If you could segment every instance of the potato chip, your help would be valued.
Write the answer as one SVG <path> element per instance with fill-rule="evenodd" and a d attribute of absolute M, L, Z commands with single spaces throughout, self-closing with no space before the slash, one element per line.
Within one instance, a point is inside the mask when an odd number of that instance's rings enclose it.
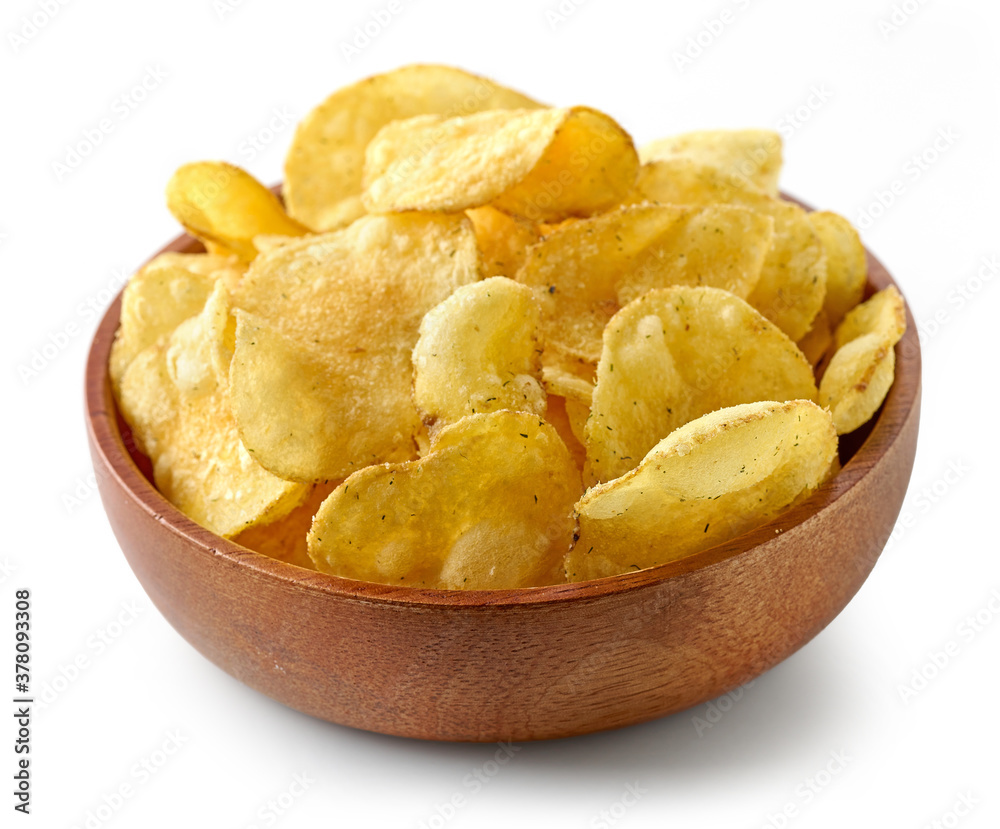
<path fill-rule="evenodd" d="M 847 312 L 861 302 L 867 278 L 867 259 L 865 250 L 857 232 L 847 219 L 833 212 L 824 211 L 808 213 L 808 219 L 825 248 L 827 263 L 826 297 L 823 304 L 830 326 L 836 327 Z"/>
<path fill-rule="evenodd" d="M 262 554 L 310 570 L 316 570 L 315 566 L 308 554 L 307 536 L 314 517 L 322 503 L 335 488 L 336 484 L 320 484 L 312 487 L 310 492 L 304 503 L 292 510 L 285 516 L 271 523 L 253 526 L 236 535 L 233 539 L 236 543 Z"/>
<path fill-rule="evenodd" d="M 252 261 L 258 253 L 253 237 L 263 234 L 302 236 L 308 232 L 307 228 L 289 217 L 274 194 L 244 170 L 226 162 L 197 162 L 183 165 L 176 171 L 167 186 L 167 207 L 189 233 L 208 244 L 216 245 L 246 261 Z"/>
<path fill-rule="evenodd" d="M 215 377 L 214 353 L 225 351 L 225 343 L 199 342 L 195 336 L 177 336 L 179 329 L 170 338 L 147 347 L 130 364 L 122 379 L 119 399 L 122 415 L 131 427 L 138 446 L 152 461 L 156 486 L 167 499 L 195 521 L 223 537 L 231 537 L 256 524 L 279 519 L 304 501 L 310 487 L 282 480 L 260 467 L 242 445 L 231 410 L 228 389 L 224 383 L 217 383 L 209 390 L 199 384 L 191 388 L 177 387 L 169 359 L 186 366 L 181 377 Z M 215 319 L 188 328 L 207 337 L 224 337 L 227 325 L 220 326 Z M 216 318 L 224 296 L 222 283 L 217 283 L 213 296 L 202 313 Z M 201 359 L 206 361 L 199 372 L 193 365 Z M 192 349 L 189 355 L 178 354 L 184 348 Z"/>
<path fill-rule="evenodd" d="M 809 331 L 797 344 L 799 348 L 814 368 L 818 367 L 827 353 L 833 341 L 833 332 L 829 322 L 825 307 L 817 315 Z"/>
<path fill-rule="evenodd" d="M 222 281 L 231 294 L 246 271 L 248 263 L 233 254 L 222 255 L 210 253 L 189 253 L 167 252 L 159 255 L 142 269 L 150 270 L 168 266 L 179 267 L 199 275 L 209 276 L 216 281 Z"/>
<path fill-rule="evenodd" d="M 230 365 L 234 350 L 235 320 L 231 314 L 229 294 L 223 282 L 217 281 L 202 310 L 196 315 L 182 322 L 172 333 L 165 357 L 169 374 L 176 388 L 182 393 L 193 397 L 213 393 L 221 386 L 227 386 Z"/>
<path fill-rule="evenodd" d="M 566 398 L 555 395 L 548 395 L 545 420 L 552 425 L 569 452 L 578 471 L 582 475 L 586 459 L 586 451 L 582 439 L 583 432 L 582 425 L 585 421 L 585 415 L 579 429 L 579 437 L 567 409 L 574 404 Z M 582 476 L 580 487 L 582 491 Z M 588 414 L 590 409 L 585 409 Z"/>
<path fill-rule="evenodd" d="M 483 281 L 463 286 L 425 315 L 420 325 L 420 336 L 412 355 L 414 370 L 413 392 L 415 402 L 425 421 L 436 427 L 456 421 L 468 415 L 509 409 L 545 415 L 546 395 L 540 381 L 540 349 L 538 345 L 539 310 L 530 289 L 505 277 L 493 277 Z"/>
<path fill-rule="evenodd" d="M 642 162 L 683 158 L 716 168 L 725 176 L 739 182 L 746 182 L 771 196 L 778 196 L 778 179 L 782 164 L 782 140 L 779 132 L 763 129 L 740 129 L 736 130 L 707 130 L 690 132 L 653 141 L 641 148 L 639 154 Z"/>
<path fill-rule="evenodd" d="M 646 204 L 619 208 L 589 219 L 563 224 L 530 250 L 528 261 L 515 278 L 534 288 L 542 308 L 543 362 L 584 378 L 600 358 L 603 328 L 620 307 L 650 289 L 675 285 L 712 285 L 746 298 L 755 285 L 772 238 L 772 219 L 741 208 L 719 205 L 695 208 Z"/>
<path fill-rule="evenodd" d="M 424 314 L 449 296 L 459 286 L 478 280 L 480 263 L 471 224 L 464 216 L 403 215 L 363 217 L 346 229 L 296 241 L 259 255 L 233 295 L 238 319 L 232 377 L 234 412 L 246 445 L 264 467 L 283 477 L 304 482 L 340 479 L 368 464 L 411 457 L 420 420 L 411 396 L 412 374 L 411 355 Z"/>
<path fill-rule="evenodd" d="M 838 434 L 846 434 L 866 423 L 879 408 L 894 380 L 895 355 L 893 348 L 905 332 L 906 322 L 904 301 L 895 286 L 889 286 L 849 312 L 836 330 L 834 341 L 835 351 L 820 383 L 819 402 L 831 410 Z"/>
<path fill-rule="evenodd" d="M 499 275 L 513 278 L 526 261 L 528 248 L 538 242 L 541 236 L 535 225 L 488 206 L 484 206 L 466 211 L 473 224 L 486 275 Z"/>
<path fill-rule="evenodd" d="M 579 473 L 554 428 L 533 414 L 504 411 L 469 416 L 441 431 L 427 456 L 407 463 L 372 466 L 353 474 L 324 502 L 313 523 L 309 538 L 309 552 L 320 571 L 350 578 L 399 585 L 452 589 L 494 589 L 537 586 L 563 581 L 562 563 L 574 535 L 573 504 L 580 494 Z"/>
<path fill-rule="evenodd" d="M 488 111 L 456 118 L 425 115 L 387 124 L 370 142 L 365 153 L 363 205 L 372 213 L 412 210 L 452 212 L 487 205 L 534 222 L 551 222 L 571 216 L 587 216 L 618 204 L 634 187 L 639 164 L 630 136 L 608 116 L 585 107 L 557 109 Z"/>
<path fill-rule="evenodd" d="M 569 582 L 620 574 L 669 562 L 711 547 L 765 523 L 818 486 L 826 477 L 837 451 L 837 438 L 829 413 L 807 400 L 784 402 L 765 401 L 740 405 L 707 414 L 677 429 L 657 444 L 634 470 L 620 478 L 590 489 L 578 502 L 579 538 L 567 559 L 566 570 Z"/>
<path fill-rule="evenodd" d="M 656 443 L 689 421 L 720 408 L 764 400 L 816 399 L 817 392 L 811 366 L 787 336 L 741 299 L 717 288 L 676 287 L 654 290 L 626 306 L 611 321 L 606 329 L 590 417 L 586 429 L 588 460 L 585 476 L 587 483 L 617 478 L 636 466 Z"/>
<path fill-rule="evenodd" d="M 393 121 L 425 114 L 437 114 L 452 117 L 497 109 L 532 109 L 542 106 L 533 100 L 484 78 L 451 67 L 434 65 L 410 65 L 366 79 L 337 91 L 307 115 L 297 127 L 285 164 L 284 196 L 291 216 L 316 231 L 327 231 L 346 226 L 365 212 L 360 200 L 365 150 L 369 142 L 383 126 Z"/>
<path fill-rule="evenodd" d="M 663 204 L 703 204 L 722 203 L 740 206 L 774 218 L 774 239 L 764 259 L 759 280 L 746 300 L 796 342 L 806 334 L 824 302 L 826 279 L 826 256 L 824 248 L 805 211 L 797 205 L 765 194 L 743 181 L 723 175 L 720 171 L 709 166 L 696 164 L 685 157 L 643 165 L 632 201 L 647 199 Z"/>
<path fill-rule="evenodd" d="M 589 377 L 583 377 L 554 362 L 554 364 L 543 365 L 542 372 L 542 382 L 548 393 L 557 395 L 577 401 L 589 408 L 592 400 L 594 383 L 596 382 L 596 364 Z"/>
<path fill-rule="evenodd" d="M 627 203 L 643 203 L 647 201 L 663 204 L 688 205 L 727 204 L 739 204 L 744 197 L 751 203 L 745 206 L 753 208 L 756 202 L 770 197 L 750 181 L 740 177 L 727 176 L 716 167 L 682 157 L 649 161 L 641 165 L 634 190 L 626 200 Z"/>
<path fill-rule="evenodd" d="M 208 253 L 186 253 L 170 251 L 159 254 L 142 268 L 143 272 L 160 268 L 180 268 L 199 275 L 216 277 L 221 272 L 236 270 L 244 273 L 247 265 L 234 256 L 221 256 Z"/>
<path fill-rule="evenodd" d="M 234 256 L 221 256 L 205 253 L 183 253 L 169 251 L 159 254 L 144 265 L 128 282 L 123 293 L 119 324 L 110 360 L 110 374 L 116 387 L 129 361 L 142 350 L 170 333 L 184 320 L 200 312 L 215 282 L 222 281 L 228 290 L 238 283 L 247 266 Z"/>
<path fill-rule="evenodd" d="M 113 385 L 118 388 L 125 371 L 138 354 L 174 331 L 180 323 L 201 311 L 215 283 L 215 278 L 179 266 L 153 260 L 131 278 L 123 291 L 119 326 L 110 355 L 109 372 Z"/>
<path fill-rule="evenodd" d="M 851 309 L 836 328 L 834 342 L 837 349 L 862 336 L 873 333 L 883 334 L 893 345 L 900 340 L 906 329 L 906 316 L 904 300 L 898 290 L 893 284 L 872 296 L 865 302 Z"/>

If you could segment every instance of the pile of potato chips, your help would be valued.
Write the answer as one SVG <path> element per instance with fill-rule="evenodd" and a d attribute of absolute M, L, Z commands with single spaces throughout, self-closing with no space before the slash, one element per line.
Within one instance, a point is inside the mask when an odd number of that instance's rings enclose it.
<path fill-rule="evenodd" d="M 117 401 L 165 496 L 199 524 L 262 553 L 335 575 L 397 585 L 453 589 L 516 588 L 609 576 L 668 562 L 725 541 L 765 522 L 804 498 L 838 469 L 837 436 L 857 429 L 876 413 L 894 378 L 894 345 L 905 329 L 904 300 L 892 287 L 864 301 L 867 261 L 856 231 L 836 213 L 808 212 L 777 195 L 781 138 L 767 130 L 693 132 L 653 142 L 637 153 L 631 138 L 611 117 L 587 107 L 553 108 L 458 69 L 418 64 L 370 78 L 334 93 L 298 126 L 287 161 L 282 201 L 244 171 L 223 162 L 199 162 L 179 168 L 167 187 L 168 208 L 208 252 L 157 256 L 126 287 L 109 369 Z"/>

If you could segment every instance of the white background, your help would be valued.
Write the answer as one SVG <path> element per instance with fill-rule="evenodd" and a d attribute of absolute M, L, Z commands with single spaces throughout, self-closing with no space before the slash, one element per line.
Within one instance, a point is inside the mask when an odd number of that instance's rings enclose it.
<path fill-rule="evenodd" d="M 618 827 L 925 826 L 1000 826 L 1000 707 L 1000 562 L 995 523 L 999 457 L 995 416 L 1000 282 L 982 263 L 998 257 L 1000 11 L 994 2 L 907 1 L 889 32 L 893 2 L 752 0 L 667 3 L 590 0 L 581 4 L 402 0 L 388 25 L 348 61 L 342 46 L 382 3 L 183 0 L 179 2 L 69 1 L 46 23 L 41 1 L 6 0 L 0 13 L 0 249 L 4 422 L 1 459 L 4 526 L 0 581 L 0 650 L 12 654 L 14 590 L 28 586 L 34 595 L 34 694 L 55 697 L 33 722 L 33 815 L 12 813 L 13 731 L 9 715 L 0 748 L 2 826 L 83 827 L 123 783 L 133 792 L 104 824 L 122 827 L 375 826 L 599 826 L 604 809 Z M 848 608 L 813 643 L 753 684 L 720 718 L 708 706 L 645 725 L 585 738 L 524 745 L 475 793 L 465 777 L 494 757 L 495 746 L 432 744 L 368 734 L 309 719 L 239 684 L 200 656 L 152 608 L 115 543 L 92 483 L 82 415 L 83 364 L 96 313 L 127 274 L 178 231 L 163 205 L 162 188 L 175 167 L 188 160 L 225 157 L 270 183 L 279 179 L 292 127 L 265 132 L 277 112 L 296 120 L 341 84 L 411 61 L 452 62 L 559 105 L 585 103 L 612 113 L 640 141 L 695 127 L 772 126 L 786 133 L 785 191 L 860 222 L 864 211 L 878 214 L 862 236 L 898 279 L 923 330 L 924 392 L 919 451 L 901 525 L 871 577 Z M 54 166 L 105 117 L 114 127 L 83 162 L 61 171 Z M 135 766 L 169 741 L 175 732 L 182 746 L 146 779 Z M 916 693 L 901 692 L 950 642 L 953 655 Z M 683 67 L 675 58 L 713 19 L 719 34 Z M 28 374 L 35 350 L 57 342 L 58 354 Z M 896 179 L 903 187 L 889 207 L 869 209 Z M 466 801 L 447 822 L 436 809 L 457 793 Z M 643 793 L 632 806 L 620 805 L 628 783 Z M 963 795 L 976 804 L 961 818 L 951 811 Z M 122 101 L 145 78 L 153 91 Z M 85 665 L 70 682 L 64 669 L 82 657 Z M 14 695 L 10 676 L 0 683 L 0 699 Z M 247 143 L 254 136 L 272 140 L 258 152 Z M 34 34 L 24 24 L 33 14 L 44 23 Z M 963 621 L 980 613 L 979 631 Z"/>

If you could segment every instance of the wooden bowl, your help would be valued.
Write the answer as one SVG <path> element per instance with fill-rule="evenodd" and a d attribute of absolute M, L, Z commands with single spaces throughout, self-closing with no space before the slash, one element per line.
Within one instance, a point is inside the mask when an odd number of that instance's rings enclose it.
<path fill-rule="evenodd" d="M 806 501 L 771 522 L 736 539 L 684 559 L 639 572 L 588 582 L 529 589 L 463 592 L 397 587 L 326 576 L 265 557 L 209 532 L 178 511 L 150 484 L 148 460 L 138 454 L 112 400 L 107 365 L 120 310 L 120 297 L 111 305 L 94 337 L 85 373 L 89 443 L 102 499 L 117 540 L 148 596 L 175 629 L 206 657 L 244 683 L 293 708 L 333 722 L 387 734 L 439 740 L 516 741 L 577 735 L 646 721 L 708 701 L 756 677 L 804 646 L 846 606 L 875 564 L 901 508 L 915 454 L 919 418 L 921 358 L 915 323 L 907 309 L 907 331 L 896 348 L 896 380 L 876 419 L 841 442 L 842 471 Z M 869 254 L 869 293 L 893 283 L 885 268 Z M 196 241 L 183 235 L 163 250 L 201 250 Z"/>

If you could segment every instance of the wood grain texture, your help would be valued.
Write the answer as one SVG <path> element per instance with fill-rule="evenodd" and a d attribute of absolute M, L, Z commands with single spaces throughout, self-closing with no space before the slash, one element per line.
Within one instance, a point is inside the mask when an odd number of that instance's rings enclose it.
<path fill-rule="evenodd" d="M 915 322 L 907 307 L 907 331 L 896 347 L 896 380 L 875 421 L 842 442 L 843 470 L 805 502 L 751 533 L 687 558 L 644 571 L 590 582 L 510 591 L 450 592 L 363 583 L 306 571 L 250 551 L 195 524 L 164 499 L 148 481 L 148 465 L 125 440 L 110 389 L 106 364 L 120 312 L 120 296 L 106 313 L 92 344 L 86 371 L 87 432 L 100 491 L 111 526 L 135 574 L 160 612 L 201 653 L 239 680 L 293 708 L 330 721 L 382 733 L 439 740 L 529 740 L 576 735 L 649 720 L 702 703 L 749 681 L 801 648 L 841 611 L 865 580 L 889 537 L 903 500 L 915 454 L 919 419 L 921 357 Z M 869 294 L 893 283 L 885 268 L 869 254 Z M 164 250 L 198 250 L 197 242 L 182 235 Z"/>

